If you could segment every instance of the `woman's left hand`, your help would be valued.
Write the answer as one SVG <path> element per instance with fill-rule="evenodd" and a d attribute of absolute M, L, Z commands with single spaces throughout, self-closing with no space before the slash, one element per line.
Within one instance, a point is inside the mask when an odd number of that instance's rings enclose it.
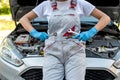
<path fill-rule="evenodd" d="M 78 39 L 80 40 L 78 41 L 83 40 L 81 41 L 86 41 L 93 37 L 96 33 L 97 35 L 98 30 L 94 27 L 92 28 L 88 31 L 83 32 L 74 36 L 73 37 L 73 38 Z"/>

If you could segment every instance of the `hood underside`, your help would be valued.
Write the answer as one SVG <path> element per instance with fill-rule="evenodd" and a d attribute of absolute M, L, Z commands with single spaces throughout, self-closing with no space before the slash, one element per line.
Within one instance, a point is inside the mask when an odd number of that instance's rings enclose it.
<path fill-rule="evenodd" d="M 12 17 L 14 21 L 18 21 L 22 16 L 31 10 L 36 6 L 43 1 L 46 1 L 44 0 L 9 0 L 10 4 L 11 11 L 12 13 Z M 118 20 L 116 21 L 120 20 L 119 13 L 120 15 L 120 7 L 119 2 L 120 4 L 119 0 L 85 0 L 91 3 L 104 12 L 110 16 L 112 20 L 115 20 L 113 21 Z"/>

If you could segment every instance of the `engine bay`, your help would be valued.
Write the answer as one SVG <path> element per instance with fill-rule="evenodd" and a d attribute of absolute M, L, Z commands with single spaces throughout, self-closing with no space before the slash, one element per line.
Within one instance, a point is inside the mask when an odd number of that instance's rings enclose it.
<path fill-rule="evenodd" d="M 116 26 L 114 25 L 107 25 L 107 27 L 106 27 L 102 30 L 98 32 L 95 36 L 90 39 L 91 40 L 86 41 L 86 55 L 87 57 L 104 58 L 113 58 L 120 50 L 120 32 Z M 22 55 L 26 57 L 31 56 L 44 56 L 44 52 L 43 50 L 44 46 L 44 42 L 42 42 L 39 40 L 29 35 L 29 33 L 23 28 L 21 24 L 18 24 L 16 28 L 8 37 L 9 40 L 10 38 L 13 44 L 14 44 L 16 48 Z M 42 31 L 47 32 L 47 28 L 48 28 L 47 22 L 43 22 L 37 23 L 39 22 L 33 22 L 32 24 L 37 31 Z M 86 22 L 84 23 L 85 22 L 81 23 L 81 26 L 84 26 L 82 27 L 81 28 L 81 32 L 84 31 L 90 30 L 89 29 L 93 26 L 95 26 L 93 25 L 97 23 L 94 23 L 94 24 L 90 22 Z"/>
<path fill-rule="evenodd" d="M 95 35 L 92 39 L 91 39 L 86 42 L 86 51 L 87 57 L 91 57 L 106 58 L 113 58 L 118 52 L 120 48 L 120 40 L 119 42 L 118 37 L 109 35 L 106 35 L 106 36 L 102 34 L 102 35 L 100 34 Z M 39 40 L 32 37 L 27 33 L 20 33 L 19 35 L 15 34 L 10 35 L 9 38 L 11 38 L 13 42 L 17 48 L 21 53 L 23 55 L 27 57 L 28 56 L 44 56 L 43 47 L 44 49 L 44 42 L 42 42 Z"/>
<path fill-rule="evenodd" d="M 112 58 L 117 54 L 120 49 L 120 41 L 116 38 L 118 37 L 108 35 L 103 37 L 104 36 L 96 35 L 96 36 L 92 38 L 94 39 L 92 39 L 88 41 L 87 41 L 86 45 L 86 49 L 87 57 L 95 57 L 98 58 L 96 57 L 100 58 L 98 57 L 103 58 Z"/>
<path fill-rule="evenodd" d="M 15 45 L 20 52 L 21 52 L 23 56 L 43 56 L 44 52 L 43 54 L 44 42 L 42 42 L 39 40 L 32 37 L 28 34 L 20 34 L 20 35 L 16 37 L 15 35 L 11 35 L 10 37 L 13 41 L 13 45 L 14 43 Z"/>

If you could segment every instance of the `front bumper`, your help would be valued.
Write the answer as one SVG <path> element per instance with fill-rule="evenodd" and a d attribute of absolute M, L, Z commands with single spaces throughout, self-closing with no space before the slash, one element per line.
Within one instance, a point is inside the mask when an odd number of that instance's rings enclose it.
<path fill-rule="evenodd" d="M 42 80 L 42 66 L 44 62 L 43 63 L 43 58 L 45 57 L 28 57 L 30 58 L 26 58 L 22 59 L 24 63 L 22 66 L 18 67 L 12 65 L 6 62 L 0 58 L 0 74 L 2 74 L 6 79 L 11 80 Z M 86 77 L 85 75 L 86 79 L 84 80 L 120 80 L 120 69 L 117 69 L 113 66 L 114 60 L 108 59 L 92 58 L 87 58 L 87 64 Z"/>
<path fill-rule="evenodd" d="M 43 79 L 37 79 L 37 75 L 38 76 L 40 77 L 38 78 L 42 78 L 41 75 L 42 77 L 42 72 L 41 74 L 42 70 L 42 67 L 43 63 L 42 65 L 43 61 L 43 57 L 28 57 L 30 58 L 26 58 L 22 59 L 24 63 L 24 64 L 18 67 L 15 66 L 10 64 L 11 63 L 9 63 L 5 61 L 1 58 L 0 59 L 0 66 L 1 64 L 0 69 L 0 75 L 4 76 L 0 79 L 2 79 L 5 78 L 9 80 L 41 80 Z M 41 76 L 39 76 L 40 74 Z"/>
<path fill-rule="evenodd" d="M 94 58 L 87 58 L 87 67 L 86 76 L 86 80 L 120 80 L 120 76 L 119 78 L 120 74 L 120 70 L 113 66 L 114 60 L 110 59 L 106 59 Z"/>

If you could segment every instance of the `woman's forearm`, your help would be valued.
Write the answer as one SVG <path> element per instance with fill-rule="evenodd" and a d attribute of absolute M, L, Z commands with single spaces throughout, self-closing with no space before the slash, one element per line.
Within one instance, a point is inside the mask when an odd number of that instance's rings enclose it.
<path fill-rule="evenodd" d="M 22 17 L 20 20 L 20 22 L 26 31 L 27 30 L 29 32 L 33 29 L 34 29 L 32 25 L 31 24 L 29 19 L 25 17 Z"/>
<path fill-rule="evenodd" d="M 29 32 L 34 29 L 31 23 L 31 19 L 32 20 L 38 16 L 32 11 L 28 13 L 22 17 L 19 21 L 25 29 L 26 30 Z"/>
<path fill-rule="evenodd" d="M 106 28 L 106 26 L 110 21 L 110 17 L 101 11 L 96 8 L 95 8 L 92 13 L 91 15 L 98 19 L 98 22 L 95 26 L 98 31 L 102 30 L 105 26 Z"/>
<path fill-rule="evenodd" d="M 106 26 L 110 21 L 110 20 L 109 16 L 105 15 L 106 16 L 101 17 L 98 22 L 95 26 L 99 32 L 101 30 L 105 27 L 106 27 Z"/>

